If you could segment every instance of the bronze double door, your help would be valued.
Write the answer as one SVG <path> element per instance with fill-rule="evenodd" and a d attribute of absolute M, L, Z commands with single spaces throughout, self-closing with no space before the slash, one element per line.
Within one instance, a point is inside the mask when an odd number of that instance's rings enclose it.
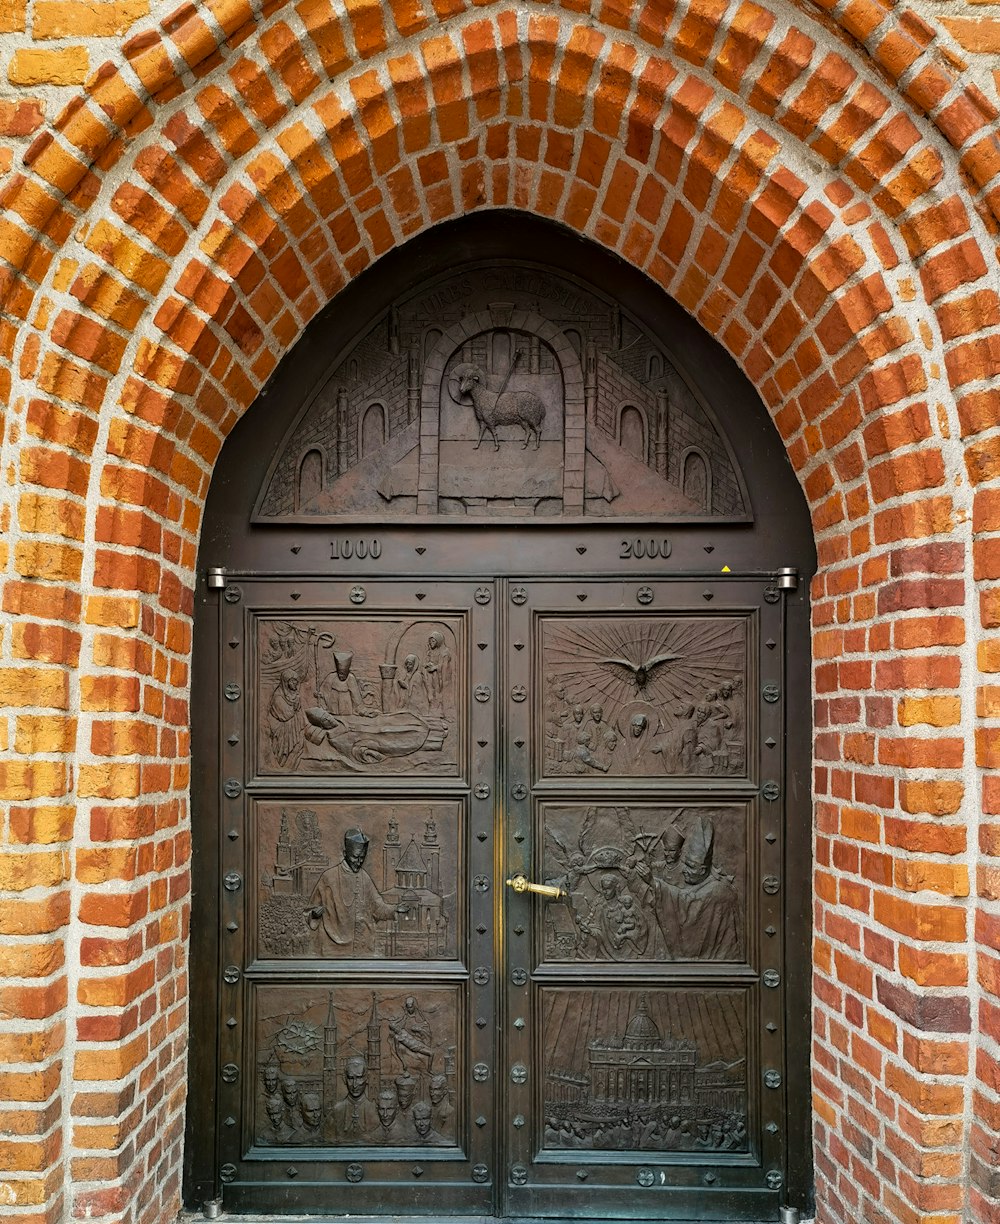
<path fill-rule="evenodd" d="M 648 576 L 620 577 L 357 579 L 230 575 L 219 599 L 219 993 L 215 1157 L 227 1209 L 399 1215 L 774 1220 L 786 1198 L 788 1128 L 784 991 L 785 791 L 784 596 L 768 576 Z"/>

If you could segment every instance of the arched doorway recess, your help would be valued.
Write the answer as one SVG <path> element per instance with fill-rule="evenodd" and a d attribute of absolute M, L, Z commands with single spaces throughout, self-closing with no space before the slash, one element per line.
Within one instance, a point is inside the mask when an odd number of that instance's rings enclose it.
<path fill-rule="evenodd" d="M 703 331 L 643 276 L 565 230 L 529 218 L 489 216 L 444 226 L 379 262 L 315 321 L 224 446 L 209 495 L 199 569 L 223 570 L 196 608 L 193 987 L 187 1198 L 239 1209 L 645 1219 L 777 1219 L 781 1206 L 809 1207 L 809 866 L 810 856 L 808 580 L 816 564 L 807 508 L 780 441 L 754 390 Z M 645 462 L 618 444 L 616 406 L 640 404 L 651 434 Z M 347 446 L 373 398 L 385 405 L 386 443 L 372 454 Z M 711 467 L 712 504 L 685 498 L 683 457 L 695 446 Z M 305 495 L 298 481 L 305 455 L 324 457 Z M 549 887 L 549 896 L 507 887 L 517 877 Z"/>

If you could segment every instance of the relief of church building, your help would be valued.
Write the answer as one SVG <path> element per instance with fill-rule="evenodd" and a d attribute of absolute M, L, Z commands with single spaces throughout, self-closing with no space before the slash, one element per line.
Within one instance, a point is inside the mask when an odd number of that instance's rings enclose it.
<path fill-rule="evenodd" d="M 716 991 L 694 1003 L 683 991 L 625 992 L 587 998 L 570 992 L 550 994 L 546 1001 L 545 1146 L 604 1150 L 735 1151 L 746 1150 L 748 1101 L 744 1030 L 740 1005 L 729 995 Z M 607 1032 L 613 1016 L 627 1023 Z"/>

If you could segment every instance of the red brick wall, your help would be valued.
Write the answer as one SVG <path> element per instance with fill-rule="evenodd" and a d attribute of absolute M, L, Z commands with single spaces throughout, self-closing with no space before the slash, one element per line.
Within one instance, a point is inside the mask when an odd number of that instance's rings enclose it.
<path fill-rule="evenodd" d="M 966 66 L 945 34 L 910 11 L 867 0 L 800 8 L 724 0 L 527 4 L 426 0 L 304 0 L 286 5 L 217 0 L 149 16 L 140 1 L 95 4 L 109 41 L 38 32 L 44 46 L 17 45 L 8 78 L 28 92 L 0 105 L 10 152 L 0 220 L 0 394 L 5 400 L 2 481 L 0 720 L 0 921 L 6 977 L 0 990 L 0 1199 L 6 1219 L 39 1222 L 73 1216 L 148 1224 L 171 1219 L 178 1203 L 185 1077 L 190 604 L 201 505 L 223 438 L 308 321 L 350 278 L 407 237 L 467 210 L 505 205 L 553 216 L 641 266 L 725 345 L 760 389 L 811 501 L 821 566 L 814 588 L 816 725 L 815 1129 L 819 1218 L 826 1224 L 997 1224 L 1000 1109 L 1000 683 L 1000 440 L 997 430 L 999 146 L 982 61 Z M 71 4 L 0 0 L 0 28 L 25 39 Z M 45 122 L 33 89 L 65 106 Z M 120 51 L 112 34 L 137 22 Z"/>

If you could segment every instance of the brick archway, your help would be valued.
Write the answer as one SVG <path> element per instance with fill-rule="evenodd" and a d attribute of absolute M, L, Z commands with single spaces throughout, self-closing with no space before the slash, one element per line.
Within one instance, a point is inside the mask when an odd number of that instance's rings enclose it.
<path fill-rule="evenodd" d="M 761 391 L 811 502 L 821 566 L 814 591 L 816 719 L 816 1153 L 821 1219 L 997 1218 L 986 1168 L 997 1130 L 995 830 L 998 702 L 988 681 L 973 706 L 973 675 L 1000 670 L 1000 652 L 984 632 L 999 624 L 995 416 L 989 382 L 998 373 L 995 152 L 986 100 L 961 85 L 933 30 L 911 14 L 854 5 L 841 27 L 794 9 L 682 6 L 663 22 L 651 8 L 604 6 L 596 13 L 490 4 L 437 17 L 351 5 L 346 21 L 316 0 L 257 19 L 237 3 L 183 9 L 133 39 L 32 146 L 6 188 L 3 349 L 8 387 L 5 611 L 16 619 L 3 640 L 9 757 L 2 767 L 11 861 L 1 913 L 12 954 L 4 1027 L 14 1125 L 12 1199 L 25 1216 L 168 1217 L 177 1201 L 184 1071 L 189 613 L 200 509 L 222 440 L 311 317 L 373 259 L 440 220 L 481 207 L 529 208 L 590 236 L 648 273 L 725 345 Z"/>

